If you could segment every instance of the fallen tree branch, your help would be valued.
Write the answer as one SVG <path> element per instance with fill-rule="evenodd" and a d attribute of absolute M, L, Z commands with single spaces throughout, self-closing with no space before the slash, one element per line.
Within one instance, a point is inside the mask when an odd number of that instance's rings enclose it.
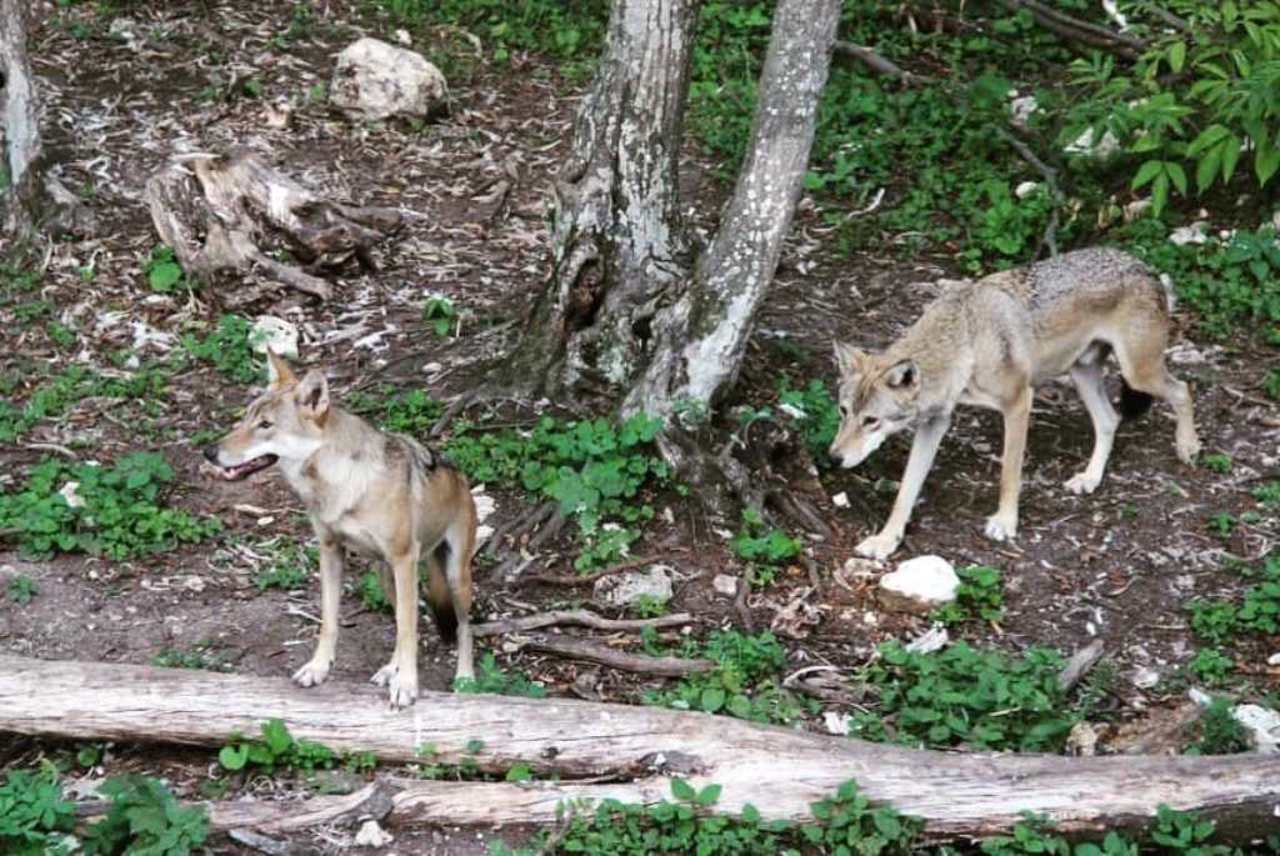
<path fill-rule="evenodd" d="M 902 68 L 892 61 L 870 48 L 845 41 L 836 41 L 834 45 L 835 52 L 853 57 L 877 73 L 897 79 L 909 86 L 927 85 L 936 81 L 933 77 L 915 74 Z"/>
<path fill-rule="evenodd" d="M 592 583 L 601 578 L 615 573 L 669 560 L 673 558 L 673 554 L 656 554 L 628 560 L 594 572 L 583 574 L 539 574 L 520 578 L 519 583 L 524 584 L 539 584 L 573 586 Z"/>
<path fill-rule="evenodd" d="M 712 661 L 703 659 L 689 659 L 669 656 L 659 657 L 623 652 L 590 640 L 568 637 L 541 637 L 529 640 L 521 646 L 526 649 L 573 659 L 585 660 L 625 671 L 662 677 L 682 677 L 691 674 L 710 671 L 715 665 Z"/>
<path fill-rule="evenodd" d="M 681 613 L 647 619 L 608 619 L 584 609 L 576 610 L 554 611 L 472 625 L 472 632 L 476 638 L 511 633 L 524 632 L 557 625 L 581 626 L 604 631 L 633 631 L 648 627 L 660 628 L 685 625 L 695 621 L 688 613 Z"/>
<path fill-rule="evenodd" d="M 1058 252 L 1056 241 L 1056 230 L 1059 223 L 1059 210 L 1065 199 L 1057 180 L 1058 170 L 1041 160 L 1030 147 L 1011 133 L 1002 128 L 995 128 L 999 136 L 1009 144 L 1022 159 L 1038 171 L 1044 179 L 1051 193 L 1054 204 L 1039 247 L 1036 252 L 1037 257 L 1042 248 L 1048 246 L 1051 256 L 1056 256 Z"/>
<path fill-rule="evenodd" d="M 1083 678 L 1102 658 L 1105 651 L 1105 645 L 1101 639 L 1095 639 L 1088 645 L 1073 654 L 1059 674 L 1058 679 L 1059 688 L 1065 693 L 1074 688 Z"/>
<path fill-rule="evenodd" d="M 1128 59 L 1137 59 L 1146 47 L 1146 42 L 1133 36 L 1115 31 L 1072 17 L 1036 0 L 998 0 L 1002 5 L 1014 12 L 1026 9 L 1041 26 L 1068 39 L 1104 49 Z"/>
<path fill-rule="evenodd" d="M 658 758 L 679 760 L 681 774 L 697 788 L 714 782 L 723 786 L 717 808 L 733 815 L 752 802 L 764 819 L 808 820 L 810 803 L 829 795 L 840 783 L 854 778 L 869 799 L 922 819 L 929 840 L 987 836 L 1011 828 L 1025 808 L 1046 815 L 1062 833 L 1132 830 L 1148 824 L 1160 802 L 1217 821 L 1223 834 L 1239 838 L 1274 830 L 1274 806 L 1280 798 L 1280 755 L 1238 755 L 1211 757 L 1071 757 L 931 752 L 754 724 L 735 719 L 646 707 L 499 696 L 423 693 L 414 710 L 388 711 L 383 692 L 367 685 L 332 681 L 308 690 L 276 678 L 117 664 L 43 661 L 0 654 L 0 731 L 73 739 L 146 741 L 220 747 L 237 734 L 253 734 L 270 718 L 281 717 L 296 737 L 317 741 L 339 752 L 368 751 L 383 762 L 416 762 L 420 745 L 434 743 L 439 763 L 458 764 L 467 759 L 481 771 L 499 773 L 523 763 L 538 774 L 580 779 L 605 775 L 642 779 L 631 784 L 582 786 L 565 783 L 529 788 L 506 783 L 420 782 L 427 790 L 395 794 L 392 805 L 407 818 L 430 815 L 456 823 L 530 822 L 553 816 L 557 803 L 574 795 L 614 794 L 629 801 L 652 801 L 669 796 L 669 778 L 650 771 Z M 476 737 L 486 741 L 481 754 L 465 751 Z"/>

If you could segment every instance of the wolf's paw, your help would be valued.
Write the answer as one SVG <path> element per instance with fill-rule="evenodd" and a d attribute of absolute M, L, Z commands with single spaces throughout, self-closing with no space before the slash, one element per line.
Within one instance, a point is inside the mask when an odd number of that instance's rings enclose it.
<path fill-rule="evenodd" d="M 867 538 L 858 544 L 855 550 L 860 556 L 877 560 L 886 560 L 898 547 L 902 538 L 881 533 Z"/>
<path fill-rule="evenodd" d="M 390 684 L 397 671 L 395 662 L 393 661 L 380 669 L 370 677 L 369 682 L 380 687 L 385 687 Z"/>
<path fill-rule="evenodd" d="M 1079 495 L 1085 495 L 1093 493 L 1101 482 L 1101 476 L 1096 476 L 1090 473 L 1086 470 L 1077 474 L 1063 484 L 1065 489 L 1071 493 Z"/>
<path fill-rule="evenodd" d="M 301 687 L 310 687 L 318 685 L 325 681 L 331 668 L 331 662 L 314 659 L 295 671 L 291 679 Z"/>
<path fill-rule="evenodd" d="M 1201 445 L 1197 436 L 1193 434 L 1188 438 L 1178 437 L 1176 444 L 1176 449 L 1178 457 L 1183 463 L 1192 464 L 1201 450 Z"/>
<path fill-rule="evenodd" d="M 408 670 L 401 670 L 391 677 L 389 684 L 389 705 L 394 710 L 399 710 L 414 704 L 418 695 L 418 684 L 416 671 L 412 673 Z"/>
<path fill-rule="evenodd" d="M 984 531 L 986 536 L 993 541 L 1002 542 L 1013 539 L 1016 535 L 1017 525 L 1017 517 L 1008 519 L 996 514 L 987 519 Z"/>

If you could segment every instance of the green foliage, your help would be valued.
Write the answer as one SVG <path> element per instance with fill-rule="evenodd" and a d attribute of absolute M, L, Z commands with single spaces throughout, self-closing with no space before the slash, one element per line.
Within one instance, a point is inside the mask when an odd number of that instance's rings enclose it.
<path fill-rule="evenodd" d="M 88 830 L 83 839 L 83 851 L 86 856 L 183 856 L 197 851 L 208 836 L 208 818 L 204 806 L 182 807 L 163 783 L 155 779 L 131 774 L 107 779 L 98 791 L 112 802 L 106 817 Z"/>
<path fill-rule="evenodd" d="M 38 588 L 32 578 L 25 574 L 18 574 L 11 579 L 7 587 L 8 598 L 20 605 L 27 605 L 39 592 Z"/>
<path fill-rule="evenodd" d="M 127 454 L 111 467 L 46 459 L 32 470 L 26 483 L 16 493 L 0 494 L 0 529 L 12 530 L 25 555 L 44 558 L 58 552 L 78 552 L 118 559 L 167 551 L 182 543 L 196 543 L 220 531 L 221 523 L 215 518 L 199 518 L 161 504 L 159 495 L 175 475 L 163 457 L 150 451 Z M 78 484 L 73 493 L 83 502 L 73 509 L 63 492 L 70 481 Z"/>
<path fill-rule="evenodd" d="M 1229 677 L 1235 670 L 1235 663 L 1233 659 L 1216 648 L 1204 648 L 1199 650 L 1189 663 L 1188 668 L 1199 680 L 1210 686 L 1220 686 L 1226 683 Z"/>
<path fill-rule="evenodd" d="M 627 610 L 641 618 L 655 618 L 667 614 L 669 600 L 656 595 L 646 594 L 641 594 L 628 606 Z"/>
<path fill-rule="evenodd" d="M 771 584 L 774 580 L 779 566 L 801 554 L 803 545 L 800 541 L 775 528 L 766 528 L 762 517 L 756 509 L 748 507 L 742 511 L 743 529 L 731 540 L 730 545 L 736 555 L 748 563 L 748 579 L 752 585 L 762 587 Z"/>
<path fill-rule="evenodd" d="M 1004 606 L 1001 573 L 999 569 L 988 566 L 973 565 L 961 568 L 957 572 L 961 581 L 955 600 L 935 610 L 931 618 L 948 626 L 954 626 L 977 619 L 988 622 L 997 622 L 1001 620 Z"/>
<path fill-rule="evenodd" d="M 400 392 L 389 386 L 383 386 L 375 395 L 357 394 L 348 397 L 344 405 L 351 411 L 369 418 L 384 430 L 419 437 L 427 435 L 444 411 L 443 405 L 425 390 L 419 389 Z"/>
<path fill-rule="evenodd" d="M 1230 455 L 1223 453 L 1204 454 L 1201 458 L 1201 463 L 1207 468 L 1220 474 L 1229 474 L 1233 465 L 1232 459 Z"/>
<path fill-rule="evenodd" d="M 392 612 L 391 602 L 383 588 L 381 581 L 377 573 L 372 571 L 366 571 L 359 579 L 357 586 L 361 602 L 366 609 L 376 612 Z"/>
<path fill-rule="evenodd" d="M 498 663 L 492 651 L 486 651 L 477 662 L 476 677 L 472 679 L 457 679 L 454 683 L 454 691 L 462 693 L 490 694 L 509 695 L 536 698 L 544 698 L 546 694 L 545 687 L 532 681 L 527 675 L 518 670 L 504 671 Z"/>
<path fill-rule="evenodd" d="M 190 333 L 182 338 L 183 346 L 191 356 L 203 362 L 212 363 L 223 376 L 232 381 L 243 384 L 260 383 L 264 378 L 264 370 L 253 350 L 251 338 L 252 325 L 246 318 L 233 314 L 225 314 L 219 320 L 217 326 L 202 339 Z"/>
<path fill-rule="evenodd" d="M 315 742 L 295 739 L 281 719 L 273 718 L 261 726 L 261 738 L 254 741 L 233 735 L 232 742 L 221 749 L 218 755 L 219 763 L 228 770 L 237 771 L 249 768 L 257 768 L 269 774 L 279 768 L 312 772 L 318 769 L 331 769 L 337 760 L 332 750 Z"/>
<path fill-rule="evenodd" d="M 253 581 L 258 590 L 263 591 L 272 588 L 291 590 L 305 588 L 311 573 L 310 569 L 318 565 L 318 549 L 297 543 L 290 544 L 272 553 L 270 564 L 254 573 Z"/>
<path fill-rule="evenodd" d="M 618 427 L 603 419 L 562 422 L 547 416 L 540 419 L 531 431 L 483 431 L 463 424 L 444 447 L 450 458 L 474 481 L 522 487 L 525 491 L 558 503 L 561 512 L 576 522 L 583 549 L 574 564 L 580 570 L 588 570 L 624 559 L 631 543 L 640 536 L 636 525 L 653 517 L 653 508 L 647 504 L 636 505 L 631 501 L 648 485 L 665 482 L 671 473 L 668 466 L 649 450 L 662 425 L 661 421 L 638 413 Z"/>
<path fill-rule="evenodd" d="M 918 820 L 901 815 L 891 807 L 872 808 L 868 799 L 858 791 L 856 783 L 850 781 L 841 785 L 834 798 L 827 798 L 810 806 L 815 822 L 799 827 L 800 837 L 804 843 L 825 853 L 874 854 L 906 854 L 913 853 L 912 840 L 922 826 Z"/>
<path fill-rule="evenodd" d="M 166 293 L 174 291 L 183 283 L 184 272 L 177 260 L 173 250 L 166 245 L 158 245 L 153 250 L 148 260 L 144 266 L 150 288 L 155 292 Z"/>
<path fill-rule="evenodd" d="M 450 335 L 450 331 L 456 326 L 459 316 L 452 300 L 446 296 L 434 295 L 426 300 L 423 310 L 423 318 L 438 337 L 446 337 Z"/>
<path fill-rule="evenodd" d="M 196 644 L 188 650 L 165 648 L 152 658 L 152 665 L 170 668 L 180 668 L 224 672 L 231 672 L 233 668 L 223 655 L 213 649 L 213 642 L 205 641 Z"/>
<path fill-rule="evenodd" d="M 1196 725 L 1197 736 L 1195 741 L 1184 754 L 1205 755 L 1233 754 L 1246 751 L 1251 747 L 1246 729 L 1232 714 L 1233 705 L 1230 699 L 1225 697 L 1215 697 L 1202 713 Z"/>
<path fill-rule="evenodd" d="M 74 823 L 74 804 L 64 799 L 56 771 L 50 764 L 37 773 L 11 769 L 5 772 L 3 781 L 0 785 L 0 852 L 14 856 L 40 856 L 70 852 L 71 846 L 64 835 L 72 830 Z"/>
<path fill-rule="evenodd" d="M 1265 507 L 1274 509 L 1280 507 L 1280 481 L 1271 481 L 1259 486 L 1254 489 L 1252 493 L 1255 499 Z"/>
<path fill-rule="evenodd" d="M 1200 638 L 1216 644 L 1225 643 L 1242 634 L 1272 635 L 1280 632 L 1280 555 L 1273 555 L 1266 558 L 1263 565 L 1257 572 L 1258 582 L 1245 590 L 1239 602 L 1222 599 L 1213 600 L 1195 599 L 1185 606 L 1191 617 L 1191 629 Z"/>
<path fill-rule="evenodd" d="M 603 39 L 609 6 L 602 0 L 528 0 L 518 3 L 510 3 L 503 0 L 371 0 L 400 25 L 451 24 L 475 33 L 485 45 L 492 46 L 492 59 L 498 63 L 507 63 L 515 51 L 538 51 L 562 60 L 579 60 L 594 55 Z"/>
<path fill-rule="evenodd" d="M 1087 128 L 1110 131 L 1125 145 L 1128 160 L 1139 163 L 1132 183 L 1135 188 L 1151 184 L 1154 211 L 1158 216 L 1173 188 L 1185 197 L 1189 192 L 1188 169 L 1194 174 L 1196 191 L 1203 192 L 1215 184 L 1230 184 L 1239 167 L 1243 173 L 1251 163 L 1255 183 L 1266 186 L 1280 166 L 1280 139 L 1273 133 L 1280 116 L 1280 5 L 1273 2 L 1250 3 L 1172 0 L 1161 7 L 1185 19 L 1189 32 L 1169 28 L 1157 16 L 1135 16 L 1135 33 L 1148 39 L 1149 46 L 1131 69 L 1119 70 L 1114 57 L 1098 55 L 1075 61 L 1070 67 L 1076 82 L 1088 95 L 1071 110 L 1061 138 L 1068 141 Z"/>
<path fill-rule="evenodd" d="M 688 676 L 669 689 L 647 691 L 643 697 L 645 703 L 681 709 L 724 714 L 751 721 L 789 723 L 818 707 L 782 688 L 776 676 L 785 663 L 786 651 L 771 633 L 765 632 L 751 637 L 734 631 L 714 631 L 703 646 L 689 641 L 682 653 L 687 656 L 701 656 L 714 662 L 717 666 L 709 672 Z"/>
<path fill-rule="evenodd" d="M 66 414 L 74 404 L 89 396 L 135 401 L 155 406 L 165 394 L 166 378 L 164 371 L 156 368 L 139 371 L 124 377 L 104 377 L 80 365 L 72 365 L 37 386 L 30 394 L 25 405 L 20 408 L 0 398 L 0 442 L 12 443 L 43 421 L 56 419 Z"/>
<path fill-rule="evenodd" d="M 879 646 L 879 657 L 864 669 L 863 681 L 880 695 L 876 711 L 855 713 L 850 734 L 873 740 L 884 740 L 938 748 L 964 746 L 973 749 L 1014 749 L 1020 751 L 1059 751 L 1079 714 L 1072 711 L 1056 677 L 1065 663 L 1058 653 L 1035 647 L 1015 658 L 997 650 L 978 650 L 960 641 L 940 651 L 924 654 L 911 652 L 894 640 Z"/>

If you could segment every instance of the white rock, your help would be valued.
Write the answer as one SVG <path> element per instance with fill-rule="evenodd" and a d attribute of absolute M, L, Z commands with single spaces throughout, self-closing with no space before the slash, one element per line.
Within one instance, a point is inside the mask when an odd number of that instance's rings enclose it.
<path fill-rule="evenodd" d="M 1068 735 L 1065 748 L 1068 754 L 1086 757 L 1097 755 L 1097 744 L 1099 740 L 1099 735 L 1095 725 L 1086 721 L 1081 721 L 1074 725 Z"/>
<path fill-rule="evenodd" d="M 412 44 L 412 38 L 408 31 L 404 29 L 397 29 L 394 33 L 397 42 L 404 47 L 410 47 Z"/>
<path fill-rule="evenodd" d="M 1201 707 L 1208 707 L 1212 702 L 1212 697 L 1208 694 L 1201 690 L 1193 687 L 1188 690 L 1188 698 Z"/>
<path fill-rule="evenodd" d="M 947 628 L 941 624 L 934 624 L 929 630 L 905 646 L 906 650 L 914 653 L 927 654 L 941 649 L 949 643 L 949 634 Z"/>
<path fill-rule="evenodd" d="M 268 348 L 274 350 L 278 355 L 295 360 L 299 358 L 299 331 L 296 325 L 278 317 L 269 315 L 262 315 L 257 318 L 250 332 L 249 341 L 256 352 L 266 354 Z"/>
<path fill-rule="evenodd" d="M 951 563 L 937 555 L 927 555 L 914 558 L 900 563 L 896 570 L 882 577 L 879 582 L 879 599 L 885 608 L 894 610 L 921 613 L 926 613 L 941 605 L 955 600 L 960 581 Z"/>
<path fill-rule="evenodd" d="M 352 118 L 375 121 L 398 115 L 425 117 L 447 100 L 447 85 L 442 72 L 418 53 L 367 36 L 355 42 L 339 53 L 330 89 L 330 102 Z"/>
<path fill-rule="evenodd" d="M 357 833 L 354 842 L 357 847 L 382 847 L 394 841 L 394 837 L 382 829 L 376 820 L 371 819 L 364 822 Z"/>
<path fill-rule="evenodd" d="M 847 736 L 849 732 L 849 727 L 851 720 L 851 716 L 847 713 L 843 713 L 835 711 L 824 711 L 823 715 L 824 725 L 829 734 L 840 736 Z"/>
<path fill-rule="evenodd" d="M 1275 754 L 1280 752 L 1280 713 L 1254 704 L 1245 704 L 1234 707 L 1232 711 L 1233 718 L 1248 731 L 1250 740 L 1255 752 L 1262 754 Z"/>
<path fill-rule="evenodd" d="M 1184 342 L 1171 347 L 1166 353 L 1170 362 L 1179 365 L 1199 365 L 1208 362 L 1207 354 L 1189 343 Z"/>
<path fill-rule="evenodd" d="M 596 582 L 592 593 L 596 600 L 613 606 L 622 607 L 629 606 L 646 597 L 665 602 L 671 599 L 673 592 L 671 570 L 667 565 L 655 564 L 640 572 L 631 572 L 603 577 Z"/>
<path fill-rule="evenodd" d="M 1197 244 L 1204 244 L 1208 239 L 1208 222 L 1198 220 L 1189 225 L 1174 230 L 1169 236 L 1168 240 L 1176 245 Z"/>
<path fill-rule="evenodd" d="M 1270 666 L 1280 666 L 1280 652 L 1276 652 L 1278 653 L 1273 654 L 1268 658 L 1267 663 Z"/>
<path fill-rule="evenodd" d="M 1085 129 L 1075 140 L 1064 148 L 1064 153 L 1070 155 L 1081 155 L 1096 160 L 1105 160 L 1119 151 L 1121 147 L 1118 139 L 1109 129 L 1095 139 L 1096 129 L 1091 127 Z"/>
<path fill-rule="evenodd" d="M 727 597 L 734 597 L 737 592 L 739 581 L 737 578 L 726 574 L 717 574 L 712 581 L 713 589 L 718 593 Z"/>
<path fill-rule="evenodd" d="M 133 334 L 132 348 L 136 351 L 141 351 L 150 346 L 162 352 L 168 352 L 177 342 L 177 337 L 172 334 L 154 328 L 142 321 L 130 321 Z"/>
<path fill-rule="evenodd" d="M 1009 104 L 1011 123 L 1017 129 L 1024 130 L 1028 128 L 1030 119 L 1039 109 L 1037 101 L 1034 95 L 1028 95 L 1012 98 Z"/>
<path fill-rule="evenodd" d="M 78 493 L 79 482 L 75 481 L 69 481 L 58 491 L 64 498 L 68 507 L 73 508 L 77 508 L 84 507 L 86 503 Z"/>
<path fill-rule="evenodd" d="M 1146 666 L 1137 666 L 1131 674 L 1130 679 L 1134 686 L 1140 689 L 1149 689 L 1157 685 L 1160 680 L 1160 674 L 1155 670 Z"/>
<path fill-rule="evenodd" d="M 1138 219 L 1152 208 L 1152 202 L 1149 198 L 1145 198 L 1132 201 L 1126 204 L 1123 209 L 1124 222 L 1131 222 Z"/>
<path fill-rule="evenodd" d="M 1040 186 L 1039 182 L 1031 181 L 1024 181 L 1017 185 L 1014 191 L 1014 195 L 1019 199 L 1024 199 L 1034 193 Z"/>
<path fill-rule="evenodd" d="M 846 492 L 843 491 L 832 496 L 832 502 L 835 507 L 840 508 L 850 508 L 850 501 Z"/>
<path fill-rule="evenodd" d="M 491 496 L 487 494 L 484 485 L 476 485 L 471 491 L 476 510 L 477 523 L 483 522 L 496 510 L 496 502 Z"/>

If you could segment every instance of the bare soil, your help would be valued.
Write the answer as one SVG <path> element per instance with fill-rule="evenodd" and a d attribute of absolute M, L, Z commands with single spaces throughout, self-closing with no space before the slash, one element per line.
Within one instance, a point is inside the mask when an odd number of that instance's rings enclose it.
<path fill-rule="evenodd" d="M 290 31 L 292 3 L 204 2 L 129 5 L 126 17 L 99 17 L 89 5 L 45 11 L 32 52 L 46 101 L 48 147 L 68 186 L 82 189 L 101 225 L 93 240 L 51 243 L 40 295 L 79 336 L 74 349 L 56 347 L 39 324 L 21 326 L 9 307 L 0 311 L 11 342 L 0 368 L 60 367 L 75 360 L 106 368 L 108 354 L 132 345 L 134 321 L 176 336 L 227 311 L 278 315 L 301 325 L 305 362 L 325 367 L 338 393 L 383 382 L 448 398 L 485 382 L 482 362 L 507 346 L 549 269 L 545 220 L 549 184 L 566 150 L 579 84 L 538 58 L 517 55 L 502 69 L 475 63 L 467 42 L 443 28 L 416 34 L 424 53 L 451 57 L 452 111 L 432 124 L 354 125 L 308 94 L 328 77 L 335 52 L 361 34 L 389 37 L 388 27 L 351 2 L 332 1 L 304 29 Z M 1280 420 L 1259 389 L 1268 366 L 1247 341 L 1203 341 L 1183 313 L 1174 370 L 1192 383 L 1204 448 L 1232 456 L 1227 475 L 1178 463 L 1166 407 L 1122 427 L 1105 483 L 1093 497 L 1070 496 L 1060 485 L 1085 463 L 1092 440 L 1087 414 L 1068 384 L 1047 385 L 1036 397 L 1017 543 L 997 546 L 981 537 L 982 521 L 995 505 L 1001 428 L 996 414 L 962 411 L 945 441 L 899 558 L 927 553 L 1004 570 L 1007 608 L 1002 625 L 978 629 L 979 639 L 1015 649 L 1039 643 L 1069 652 L 1100 636 L 1123 677 L 1112 689 L 1119 718 L 1179 703 L 1163 689 L 1140 690 L 1124 676 L 1140 665 L 1168 675 L 1195 650 L 1182 606 L 1191 598 L 1236 592 L 1242 579 L 1221 568 L 1227 555 L 1256 559 L 1271 549 L 1280 530 L 1275 519 L 1240 524 L 1226 540 L 1208 528 L 1211 515 L 1255 509 L 1248 489 L 1277 474 Z M 43 423 L 16 444 L 0 447 L 0 474 L 8 487 L 54 443 L 104 462 L 140 448 L 161 451 L 181 475 L 173 504 L 221 517 L 227 531 L 218 541 L 143 560 L 116 563 L 68 556 L 36 563 L 0 552 L 0 591 L 16 573 L 32 576 L 40 593 L 26 606 L 0 599 L 0 650 L 35 657 L 148 663 L 161 652 L 206 642 L 237 671 L 284 677 L 309 657 L 318 606 L 314 583 L 303 592 L 260 591 L 251 583 L 270 538 L 310 538 L 300 507 L 274 472 L 229 485 L 200 477 L 198 451 L 251 395 L 207 366 L 174 377 L 164 409 L 152 417 L 136 402 L 82 401 L 66 419 Z M 378 272 L 342 271 L 328 305 L 258 282 L 229 282 L 182 297 L 151 293 L 142 266 L 157 241 L 140 194 L 147 177 L 177 151 L 225 151 L 237 145 L 257 150 L 300 179 L 343 199 L 413 212 L 400 236 L 377 249 Z M 836 337 L 878 347 L 911 321 L 956 263 L 947 256 L 906 256 L 887 239 L 880 252 L 838 256 L 816 205 L 805 200 L 760 322 L 734 403 L 773 404 L 780 380 L 833 379 L 829 344 Z M 913 636 L 927 628 L 924 620 L 879 612 L 866 586 L 833 582 L 857 542 L 886 518 L 910 441 L 900 437 L 858 471 L 821 470 L 822 510 L 836 535 L 807 545 L 820 590 L 809 598 L 823 620 L 805 639 L 786 639 L 793 667 L 819 662 L 857 667 L 880 640 Z M 673 608 L 698 614 L 697 633 L 740 621 L 732 603 L 710 586 L 715 574 L 743 572 L 718 532 L 737 523 L 703 519 L 696 504 L 668 495 L 655 500 L 678 523 L 653 522 L 635 553 L 666 555 L 679 576 Z M 209 753 L 122 744 L 86 777 L 137 769 L 166 777 L 183 796 L 196 798 L 214 763 Z M 362 680 L 385 662 L 394 634 L 390 616 L 363 608 L 355 596 L 345 599 L 337 676 Z M 504 616 L 586 600 L 587 588 L 505 585 L 479 570 L 477 617 Z M 482 854 L 492 832 L 392 829 L 398 840 L 381 852 Z M 692 147 L 683 184 L 701 226 L 710 226 L 726 189 Z M 543 681 L 552 694 L 569 693 L 582 666 L 553 658 L 499 650 L 502 662 Z M 755 625 L 763 629 L 812 576 L 799 564 L 747 604 Z M 465 313 L 460 338 L 438 338 L 421 321 L 421 304 L 428 291 L 448 295 Z M 0 766 L 26 765 L 65 748 L 0 734 Z M 636 700 L 649 681 L 592 667 L 602 700 Z M 428 635 L 423 648 L 424 686 L 448 688 L 453 655 Z M 1280 638 L 1256 644 L 1240 667 L 1274 689 L 1280 676 L 1265 664 Z M 298 838 L 305 852 L 337 852 L 350 844 L 352 831 L 333 829 Z M 568 541 L 550 546 L 532 570 L 568 571 Z M 289 784 L 258 778 L 232 786 L 257 798 L 276 798 Z M 499 493 L 494 525 L 524 512 L 525 499 Z M 502 412 L 527 417 L 548 403 L 508 402 Z M 510 174 L 519 177 L 501 199 L 489 196 Z M 247 852 L 223 838 L 213 853 Z M 851 507 L 837 509 L 828 497 L 847 492 Z"/>

